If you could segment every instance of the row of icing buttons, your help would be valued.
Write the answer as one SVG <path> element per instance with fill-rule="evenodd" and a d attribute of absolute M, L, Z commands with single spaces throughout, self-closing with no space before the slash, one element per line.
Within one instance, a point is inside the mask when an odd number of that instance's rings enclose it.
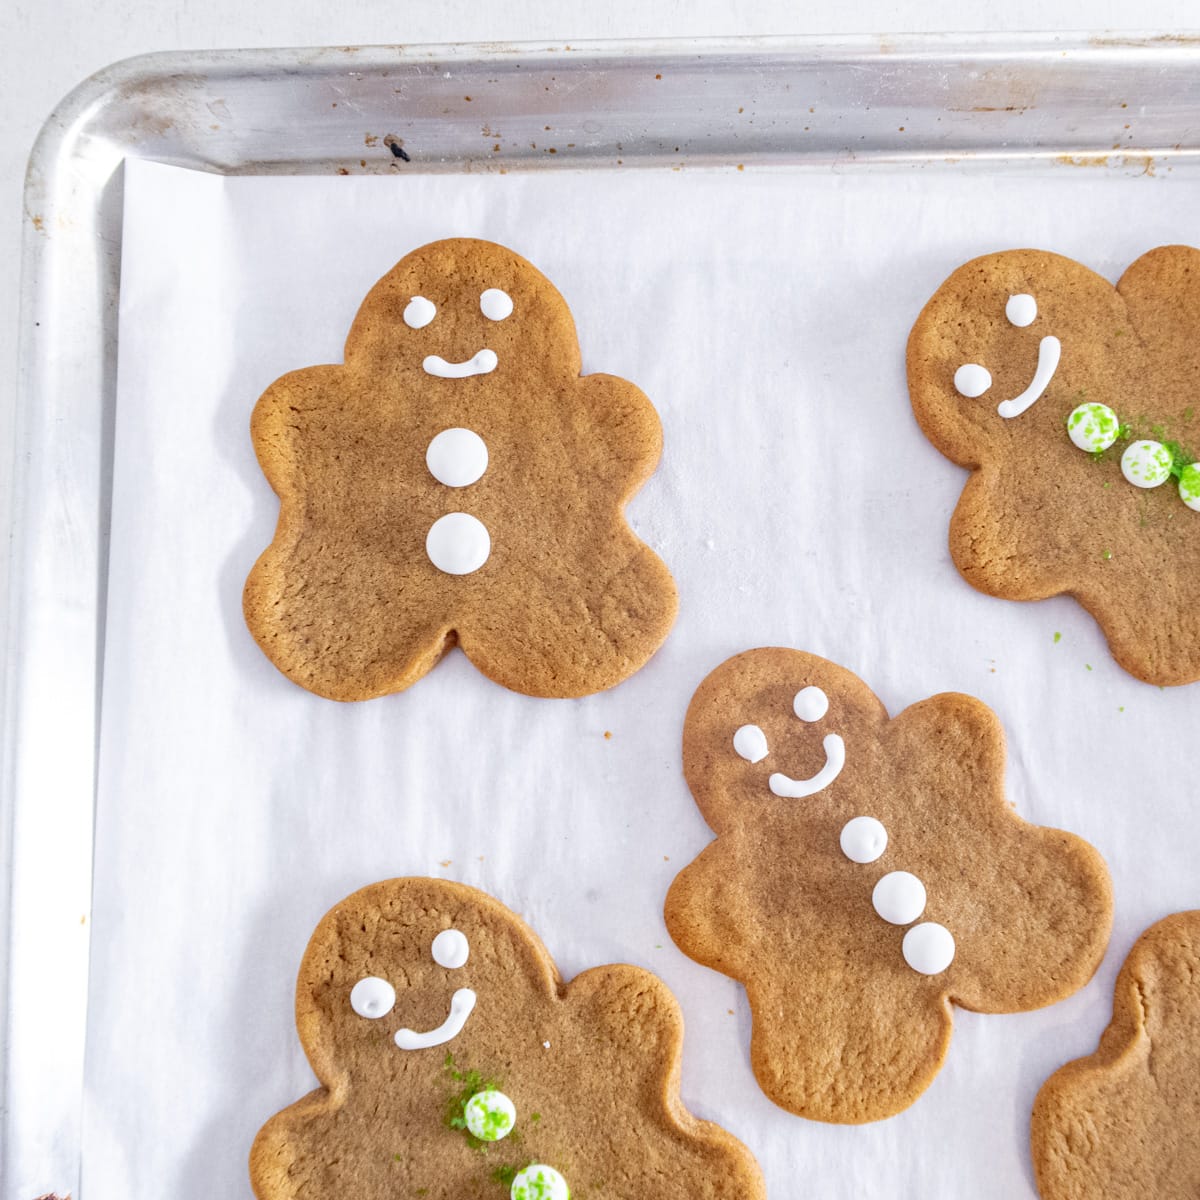
<path fill-rule="evenodd" d="M 926 906 L 927 894 L 923 883 L 914 875 L 905 871 L 891 871 L 880 878 L 873 889 L 872 905 L 881 918 L 893 925 L 909 925 L 920 917 Z M 922 922 L 906 931 L 901 946 L 906 964 L 923 975 L 936 975 L 945 970 L 954 959 L 955 945 L 953 937 L 945 927 L 935 922 Z M 885 852 L 888 840 L 886 828 L 875 817 L 859 816 L 846 823 L 841 832 L 839 842 L 842 852 L 853 862 L 866 865 L 875 861 Z"/>
<path fill-rule="evenodd" d="M 478 570 L 490 556 L 490 536 L 486 527 L 478 518 L 463 512 L 450 512 L 435 521 L 426 536 L 426 553 L 437 570 L 456 575 L 465 575 Z M 442 431 L 431 440 L 426 452 L 426 462 L 431 475 L 447 487 L 465 487 L 477 482 L 487 469 L 489 459 L 486 443 L 476 432 L 464 428 L 451 428 Z"/>

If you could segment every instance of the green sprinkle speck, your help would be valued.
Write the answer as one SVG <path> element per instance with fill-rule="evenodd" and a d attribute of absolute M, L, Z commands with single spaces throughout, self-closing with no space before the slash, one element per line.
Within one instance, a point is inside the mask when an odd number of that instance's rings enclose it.
<path fill-rule="evenodd" d="M 1102 558 L 1106 561 L 1111 560 L 1112 556 L 1111 550 L 1105 549 L 1102 554 Z"/>
<path fill-rule="evenodd" d="M 1119 706 L 1117 711 L 1122 713 L 1125 711 L 1125 707 L 1123 706 Z"/>
<path fill-rule="evenodd" d="M 1086 670 L 1090 671 L 1094 670 L 1093 669 L 1091 664 L 1085 664 Z"/>
<path fill-rule="evenodd" d="M 534 1123 L 541 1121 L 541 1116 L 540 1112 L 534 1112 L 530 1114 L 530 1121 Z"/>
<path fill-rule="evenodd" d="M 1062 633 L 1056 631 L 1053 636 L 1053 643 L 1057 644 L 1061 641 Z"/>

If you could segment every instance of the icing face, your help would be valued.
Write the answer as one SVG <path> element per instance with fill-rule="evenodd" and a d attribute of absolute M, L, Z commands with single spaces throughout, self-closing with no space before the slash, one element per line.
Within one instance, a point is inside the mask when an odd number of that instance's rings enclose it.
<path fill-rule="evenodd" d="M 1025 412 L 1042 397 L 1055 375 L 1061 358 L 1061 342 L 1053 335 L 1042 336 L 1039 346 L 1037 365 L 1034 376 L 1024 391 L 1014 398 L 1000 402 L 996 410 L 1002 418 L 1014 418 Z M 991 388 L 992 378 L 987 368 L 979 364 L 965 363 L 957 369 L 954 376 L 954 385 L 959 394 L 971 399 L 979 398 Z M 1013 326 L 1021 328 L 1031 325 L 1037 316 L 1037 303 L 1032 295 L 1022 293 L 1010 296 L 1006 304 L 1006 317 Z"/>
<path fill-rule="evenodd" d="M 806 779 L 794 779 L 780 772 L 772 773 L 767 784 L 772 793 L 783 798 L 804 798 L 820 792 L 834 782 L 845 765 L 845 748 L 843 739 L 837 734 L 827 734 L 822 742 L 826 757 L 825 763 L 817 773 Z M 758 725 L 741 726 L 734 735 L 733 744 L 736 753 L 748 762 L 757 763 L 769 755 L 769 748 L 765 734 Z M 793 700 L 793 711 L 800 720 L 810 723 L 820 720 L 826 715 L 829 707 L 828 697 L 820 688 L 809 685 L 797 692 Z"/>
<path fill-rule="evenodd" d="M 458 361 L 449 360 L 438 354 L 429 354 L 422 360 L 422 368 L 428 375 L 445 379 L 458 379 L 491 373 L 497 368 L 499 360 L 495 350 L 484 347 L 467 359 Z M 508 293 L 498 288 L 488 288 L 480 294 L 480 311 L 490 322 L 500 322 L 511 316 L 515 305 Z M 404 310 L 403 320 L 410 329 L 422 330 L 433 322 L 437 314 L 437 306 L 424 296 L 416 295 L 410 299 Z"/>
<path fill-rule="evenodd" d="M 395 1044 L 402 1050 L 417 1050 L 438 1046 L 450 1041 L 461 1033 L 476 1004 L 476 992 L 466 987 L 455 990 L 451 998 L 447 1018 L 437 1027 L 424 1033 L 401 1027 L 394 1035 Z M 396 991 L 388 981 L 373 975 L 359 979 L 350 992 L 350 1006 L 357 1015 L 368 1020 L 379 1020 L 392 1012 L 396 1002 Z M 438 965 L 447 969 L 458 969 L 465 965 L 469 956 L 469 944 L 465 935 L 457 929 L 446 929 L 436 935 L 431 946 L 431 956 Z"/>

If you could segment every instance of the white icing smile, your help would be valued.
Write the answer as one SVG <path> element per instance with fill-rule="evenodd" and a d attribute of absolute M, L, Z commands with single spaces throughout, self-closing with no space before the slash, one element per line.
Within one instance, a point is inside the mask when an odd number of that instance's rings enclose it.
<path fill-rule="evenodd" d="M 1034 377 L 1026 389 L 1018 397 L 1001 402 L 997 407 L 997 411 L 1001 417 L 1008 418 L 1019 416 L 1039 400 L 1054 377 L 1061 358 L 1061 343 L 1057 337 L 1049 335 L 1042 338 L 1039 345 L 1038 362 Z"/>
<path fill-rule="evenodd" d="M 828 787 L 839 775 L 845 764 L 845 746 L 841 735 L 829 734 L 822 739 L 827 761 L 818 772 L 809 779 L 797 780 L 777 771 L 769 777 L 768 784 L 772 793 L 782 798 L 801 798 L 810 796 Z M 751 724 L 739 727 L 733 738 L 734 751 L 747 762 L 756 763 L 768 756 L 769 749 L 765 734 L 759 726 Z M 793 700 L 793 711 L 798 718 L 809 723 L 822 719 L 826 715 L 829 705 L 828 696 L 819 688 L 811 685 L 798 691 Z"/>
<path fill-rule="evenodd" d="M 825 736 L 822 743 L 826 756 L 826 762 L 818 772 L 809 779 L 795 780 L 785 774 L 777 772 L 769 777 L 769 786 L 772 793 L 783 798 L 802 798 L 810 796 L 828 787 L 839 775 L 845 764 L 845 751 L 844 742 L 840 735 L 830 734 Z"/>
<path fill-rule="evenodd" d="M 435 1029 L 425 1032 L 417 1032 L 407 1028 L 400 1029 L 395 1035 L 395 1043 L 401 1050 L 415 1050 L 429 1048 L 443 1044 L 453 1039 L 462 1031 L 476 1003 L 476 993 L 468 988 L 462 988 L 455 991 L 452 997 L 449 1014 L 444 1022 Z"/>
<path fill-rule="evenodd" d="M 435 377 L 452 379 L 463 378 L 491 373 L 498 366 L 498 357 L 494 351 L 486 348 L 480 350 L 470 359 L 456 363 L 450 362 L 438 355 L 429 355 L 423 361 L 423 368 L 425 372 Z"/>

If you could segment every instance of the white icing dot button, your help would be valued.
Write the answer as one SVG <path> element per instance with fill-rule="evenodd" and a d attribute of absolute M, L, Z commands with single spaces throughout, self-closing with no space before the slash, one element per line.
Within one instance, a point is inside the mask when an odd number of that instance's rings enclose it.
<path fill-rule="evenodd" d="M 395 1005 L 396 995 L 394 988 L 385 980 L 378 977 L 365 977 L 355 984 L 350 995 L 351 1007 L 356 1014 L 367 1019 L 378 1019 L 390 1013 Z"/>
<path fill-rule="evenodd" d="M 906 963 L 914 970 L 926 976 L 939 974 L 948 968 L 955 956 L 955 941 L 950 932 L 942 925 L 932 922 L 925 922 L 908 930 L 903 938 L 902 951 Z"/>
<path fill-rule="evenodd" d="M 885 851 L 889 837 L 884 826 L 878 819 L 868 816 L 858 816 L 846 823 L 840 834 L 840 847 L 845 856 L 853 862 L 860 864 L 867 864 L 876 861 Z"/>
<path fill-rule="evenodd" d="M 442 484 L 452 487 L 468 486 L 481 478 L 487 469 L 489 459 L 486 443 L 477 433 L 465 428 L 449 428 L 439 433 L 430 441 L 426 453 L 426 463 L 431 474 Z"/>
<path fill-rule="evenodd" d="M 485 526 L 475 517 L 465 513 L 454 512 L 442 516 L 431 526 L 426 539 L 427 555 L 435 567 L 442 572 L 454 575 L 466 575 L 478 570 L 487 560 L 490 554 L 490 536 Z"/>
<path fill-rule="evenodd" d="M 1165 446 L 1154 440 L 1140 440 L 1130 444 L 1123 453 L 1121 461 L 1121 470 L 1127 481 L 1141 488 L 1154 488 L 1165 482 L 1171 476 L 1172 456 Z"/>
<path fill-rule="evenodd" d="M 1117 440 L 1120 432 L 1120 424 L 1116 414 L 1111 408 L 1101 403 L 1085 403 L 1074 409 L 1067 419 L 1067 431 L 1074 445 L 1085 452 L 1096 453 L 1105 450 Z"/>
<path fill-rule="evenodd" d="M 421 296 L 413 296 L 404 310 L 403 318 L 406 325 L 415 330 L 423 328 L 432 322 L 436 314 L 436 306 L 426 298 Z"/>
<path fill-rule="evenodd" d="M 1184 467 L 1179 478 L 1178 489 L 1180 498 L 1189 509 L 1200 512 L 1200 463 L 1193 463 Z"/>
<path fill-rule="evenodd" d="M 1006 304 L 1006 316 L 1010 323 L 1017 327 L 1028 327 L 1037 317 L 1037 306 L 1035 298 L 1031 295 L 1022 293 L 1010 296 Z"/>
<path fill-rule="evenodd" d="M 515 1106 L 509 1097 L 497 1090 L 489 1089 L 474 1094 L 464 1105 L 464 1119 L 470 1133 L 480 1141 L 491 1142 L 501 1140 L 511 1132 L 515 1124 L 516 1116 Z"/>
<path fill-rule="evenodd" d="M 829 700 L 823 690 L 815 686 L 808 686 L 798 691 L 794 698 L 793 708 L 797 717 L 807 722 L 815 722 L 825 716 L 829 707 Z"/>
<path fill-rule="evenodd" d="M 480 305 L 481 311 L 486 318 L 493 321 L 502 321 L 511 315 L 514 306 L 511 297 L 501 289 L 495 288 L 489 288 L 480 295 Z"/>
<path fill-rule="evenodd" d="M 764 733 L 758 725 L 748 724 L 740 727 L 735 733 L 733 739 L 733 745 L 736 753 L 741 757 L 751 763 L 757 763 L 768 755 L 768 744 Z"/>
<path fill-rule="evenodd" d="M 465 965 L 469 956 L 469 943 L 465 935 L 457 929 L 446 929 L 435 935 L 431 949 L 432 957 L 437 964 L 448 969 L 458 969 Z"/>
<path fill-rule="evenodd" d="M 510 1193 L 510 1200 L 569 1200 L 570 1192 L 565 1178 L 553 1168 L 542 1164 L 531 1164 L 516 1174 L 512 1183 Z"/>
<path fill-rule="evenodd" d="M 956 390 L 966 398 L 977 398 L 985 393 L 991 387 L 992 377 L 986 368 L 977 364 L 964 364 L 956 370 L 954 377 L 954 385 Z"/>
<path fill-rule="evenodd" d="M 872 896 L 872 903 L 878 915 L 886 921 L 895 925 L 905 925 L 917 919 L 924 910 L 927 900 L 925 887 L 915 875 L 904 871 L 893 871 L 883 876 L 876 884 Z"/>

